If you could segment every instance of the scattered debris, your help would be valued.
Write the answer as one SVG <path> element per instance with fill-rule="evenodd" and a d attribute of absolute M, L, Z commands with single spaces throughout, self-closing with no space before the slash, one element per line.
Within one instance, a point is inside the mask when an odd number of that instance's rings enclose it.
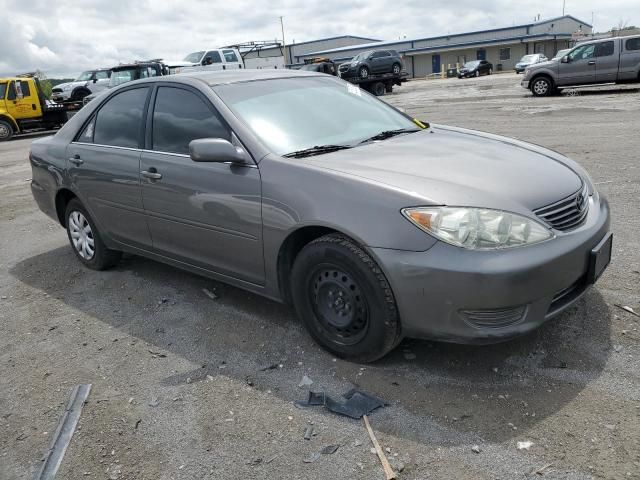
<path fill-rule="evenodd" d="M 306 440 L 310 440 L 312 435 L 313 435 L 313 426 L 310 425 L 306 427 L 303 438 Z"/>
<path fill-rule="evenodd" d="M 520 450 L 529 450 L 532 445 L 533 447 L 533 442 L 529 441 L 518 441 L 517 444 L 517 449 Z"/>
<path fill-rule="evenodd" d="M 263 459 L 259 457 L 247 462 L 247 465 L 256 466 L 262 463 Z"/>
<path fill-rule="evenodd" d="M 134 429 L 135 430 L 137 430 L 139 426 L 142 421 L 141 419 L 138 419 L 135 424 Z"/>
<path fill-rule="evenodd" d="M 148 405 L 152 407 L 156 407 L 159 405 L 159 401 L 158 397 L 154 397 L 156 396 L 152 397 L 148 404 Z"/>
<path fill-rule="evenodd" d="M 549 463 L 537 469 L 534 473 L 541 476 L 544 475 L 544 470 L 554 465 L 551 463 Z"/>
<path fill-rule="evenodd" d="M 154 358 L 166 358 L 167 356 L 168 355 L 159 352 L 155 352 L 151 350 L 148 350 L 148 351 L 152 356 Z"/>
<path fill-rule="evenodd" d="M 307 400 L 295 402 L 296 406 L 302 407 L 317 406 L 323 405 L 329 410 L 335 413 L 357 419 L 361 418 L 378 408 L 388 405 L 385 401 L 357 389 L 353 389 L 343 394 L 346 402 L 338 402 L 327 395 L 323 392 L 314 392 L 310 391 Z"/>
<path fill-rule="evenodd" d="M 319 459 L 321 455 L 321 453 L 319 452 L 314 452 L 308 457 L 304 459 L 303 460 L 304 463 L 312 463 Z"/>
<path fill-rule="evenodd" d="M 270 365 L 269 365 L 260 369 L 260 371 L 274 370 L 279 368 L 279 364 L 275 363 Z"/>
<path fill-rule="evenodd" d="M 206 288 L 203 288 L 202 290 L 204 294 L 210 298 L 210 299 L 215 300 L 219 298 L 217 294 L 211 291 Z"/>
<path fill-rule="evenodd" d="M 306 375 L 304 375 L 298 385 L 299 388 L 306 387 L 304 386 L 309 386 L 313 384 L 313 381 Z"/>
<path fill-rule="evenodd" d="M 354 440 L 353 446 L 356 447 L 360 446 L 362 445 L 362 441 L 359 439 L 355 439 L 357 440 Z"/>
<path fill-rule="evenodd" d="M 640 317 L 640 313 L 639 315 L 633 308 L 629 306 L 625 306 L 617 304 L 615 304 L 613 305 L 637 317 Z"/>
<path fill-rule="evenodd" d="M 334 453 L 338 450 L 340 445 L 328 445 L 323 448 L 320 453 L 324 455 L 329 455 Z"/>
<path fill-rule="evenodd" d="M 481 453 L 482 450 L 479 445 L 473 445 L 471 449 L 474 453 L 478 454 Z"/>
<path fill-rule="evenodd" d="M 370 425 L 367 415 L 363 415 L 363 420 L 366 428 L 375 450 L 382 465 L 385 475 L 386 480 L 393 480 L 397 478 L 383 451 L 377 440 L 373 431 Z"/>
<path fill-rule="evenodd" d="M 613 348 L 613 350 L 617 353 L 621 352 L 623 350 L 623 346 L 621 345 L 614 345 Z"/>

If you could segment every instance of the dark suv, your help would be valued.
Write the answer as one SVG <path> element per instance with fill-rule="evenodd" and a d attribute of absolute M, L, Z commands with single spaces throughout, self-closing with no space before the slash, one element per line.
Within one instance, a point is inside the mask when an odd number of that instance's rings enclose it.
<path fill-rule="evenodd" d="M 357 55 L 348 63 L 340 65 L 339 72 L 341 77 L 358 77 L 362 79 L 366 79 L 373 74 L 379 74 L 392 73 L 399 76 L 403 68 L 403 62 L 398 52 L 394 50 L 369 50 L 361 53 Z"/>

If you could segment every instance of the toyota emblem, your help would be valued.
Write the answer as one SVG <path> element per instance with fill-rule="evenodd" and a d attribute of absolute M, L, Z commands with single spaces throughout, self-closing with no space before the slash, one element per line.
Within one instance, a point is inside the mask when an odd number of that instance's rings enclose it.
<path fill-rule="evenodd" d="M 581 193 L 577 196 L 576 201 L 576 206 L 578 210 L 578 211 L 582 211 L 583 207 L 584 197 L 582 193 Z"/>

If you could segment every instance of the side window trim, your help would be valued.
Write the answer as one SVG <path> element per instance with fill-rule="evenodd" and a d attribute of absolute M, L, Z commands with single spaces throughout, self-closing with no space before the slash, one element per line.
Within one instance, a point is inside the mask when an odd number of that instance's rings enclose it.
<path fill-rule="evenodd" d="M 151 94 L 153 89 L 146 85 L 139 86 L 134 86 L 118 90 L 106 98 L 102 102 L 77 131 L 72 142 L 70 143 L 78 143 L 87 144 L 87 142 L 81 142 L 78 140 L 88 125 L 97 118 L 100 111 L 112 98 L 121 93 L 132 90 L 143 88 L 148 90 L 143 109 L 141 131 L 138 136 L 138 147 L 132 150 L 140 150 L 144 149 L 146 129 L 146 123 L 145 119 L 147 115 L 149 107 Z M 113 145 L 105 145 L 93 143 L 95 136 L 95 121 L 94 123 L 91 146 L 93 145 L 125 149 L 133 149 L 130 147 L 124 147 Z"/>
<path fill-rule="evenodd" d="M 213 115 L 217 117 L 222 125 L 228 130 L 231 138 L 235 136 L 234 132 L 223 116 L 208 98 L 197 89 L 188 85 L 164 83 L 165 82 L 157 82 L 154 86 L 152 94 L 153 98 L 150 97 L 146 116 L 144 141 L 142 149 L 148 152 L 190 157 L 188 155 L 172 152 L 168 152 L 161 150 L 155 150 L 153 147 L 153 119 L 158 91 L 162 87 L 180 89 L 195 94 L 199 99 L 203 101 L 205 105 Z"/>

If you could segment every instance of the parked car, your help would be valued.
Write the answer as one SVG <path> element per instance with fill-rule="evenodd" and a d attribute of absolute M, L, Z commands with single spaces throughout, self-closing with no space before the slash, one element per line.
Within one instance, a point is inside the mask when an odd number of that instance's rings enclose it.
<path fill-rule="evenodd" d="M 535 64 L 545 62 L 549 59 L 543 54 L 538 53 L 536 54 L 531 54 L 523 56 L 520 60 L 515 66 L 516 73 L 521 73 L 528 67 Z"/>
<path fill-rule="evenodd" d="M 551 150 L 504 137 L 452 127 L 425 125 L 355 86 L 325 74 L 291 70 L 244 70 L 156 77 L 120 85 L 82 109 L 58 134 L 31 143 L 32 193 L 40 208 L 66 228 L 70 244 L 80 263 L 97 271 L 115 265 L 123 251 L 146 256 L 292 305 L 314 339 L 333 354 L 357 361 L 373 361 L 393 349 L 406 336 L 466 343 L 491 343 L 528 333 L 576 302 L 608 266 L 611 250 L 608 204 L 579 164 Z"/>
<path fill-rule="evenodd" d="M 52 99 L 57 102 L 74 101 L 80 101 L 88 95 L 98 93 L 107 88 L 111 73 L 111 69 L 98 69 L 96 70 L 90 70 L 83 72 L 75 81 L 56 85 L 52 90 Z"/>
<path fill-rule="evenodd" d="M 222 48 L 220 49 L 201 50 L 189 54 L 182 60 L 175 61 L 173 60 L 168 60 L 164 62 L 168 65 L 172 74 L 186 72 L 190 71 L 239 69 L 244 68 L 244 63 L 241 55 L 236 48 Z"/>
<path fill-rule="evenodd" d="M 364 79 L 368 78 L 371 74 L 380 74 L 391 73 L 395 75 L 400 75 L 403 69 L 403 62 L 398 52 L 394 50 L 369 50 L 356 55 L 349 63 L 340 64 L 339 73 L 341 77 L 358 77 Z"/>
<path fill-rule="evenodd" d="M 563 49 L 559 50 L 556 54 L 551 60 L 554 60 L 558 59 L 562 57 L 571 51 L 571 48 L 567 48 L 569 49 Z"/>
<path fill-rule="evenodd" d="M 124 83 L 140 79 L 166 75 L 169 75 L 169 68 L 163 62 L 156 60 L 148 61 L 136 62 L 128 64 L 121 64 L 111 69 L 111 75 L 106 89 L 113 88 Z M 83 100 L 83 104 L 85 105 L 94 99 L 98 93 L 86 96 Z"/>
<path fill-rule="evenodd" d="M 640 35 L 615 38 L 610 38 L 585 42 L 578 45 L 562 57 L 551 61 L 531 66 L 526 70 L 521 85 L 525 88 L 530 89 L 535 96 L 544 96 L 559 92 L 562 88 L 608 83 L 640 82 Z"/>
<path fill-rule="evenodd" d="M 491 75 L 493 72 L 493 65 L 486 60 L 476 60 L 467 62 L 461 67 L 458 73 L 458 78 L 460 79 L 470 77 L 477 77 L 481 75 Z"/>

